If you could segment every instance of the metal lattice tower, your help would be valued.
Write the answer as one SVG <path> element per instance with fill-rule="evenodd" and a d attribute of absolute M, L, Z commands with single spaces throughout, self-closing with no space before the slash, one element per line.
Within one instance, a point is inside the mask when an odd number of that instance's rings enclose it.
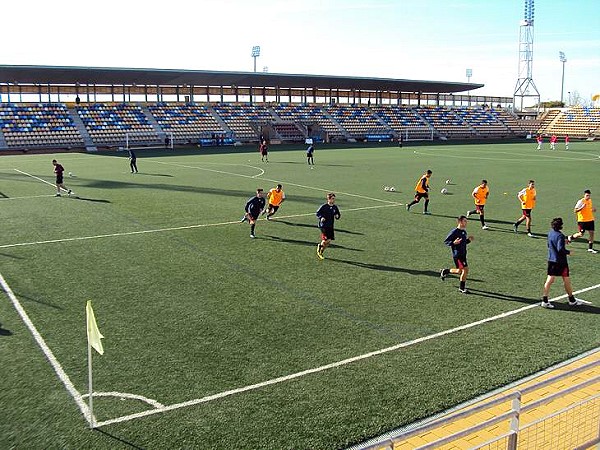
<path fill-rule="evenodd" d="M 536 104 L 539 109 L 540 95 L 532 77 L 533 53 L 534 21 L 534 0 L 525 0 L 524 17 L 520 24 L 519 43 L 519 59 L 518 78 L 513 96 L 513 104 L 515 109 L 522 110 L 524 100 L 529 97 L 537 99 Z M 516 107 L 519 100 L 521 107 Z"/>

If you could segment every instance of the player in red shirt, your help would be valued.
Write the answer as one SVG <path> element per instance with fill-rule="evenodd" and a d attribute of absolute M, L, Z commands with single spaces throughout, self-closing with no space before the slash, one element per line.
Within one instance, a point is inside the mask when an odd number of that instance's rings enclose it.
<path fill-rule="evenodd" d="M 56 180 L 55 185 L 56 183 L 57 192 L 55 196 L 60 197 L 61 195 L 60 190 L 62 189 L 67 192 L 68 196 L 71 196 L 72 190 L 66 188 L 63 181 L 63 177 L 64 169 L 62 165 L 58 163 L 54 158 L 52 161 L 54 168 L 54 172 L 56 176 Z"/>
<path fill-rule="evenodd" d="M 557 141 L 557 137 L 556 135 L 552 135 L 550 139 L 550 144 L 551 150 L 555 150 L 555 145 Z"/>
<path fill-rule="evenodd" d="M 543 141 L 543 138 L 541 134 L 539 134 L 536 139 L 537 143 L 537 150 L 541 150 L 542 145 Z"/>
<path fill-rule="evenodd" d="M 568 135 L 565 135 L 564 141 L 565 143 L 565 150 L 568 150 L 569 148 L 569 140 L 570 140 Z"/>

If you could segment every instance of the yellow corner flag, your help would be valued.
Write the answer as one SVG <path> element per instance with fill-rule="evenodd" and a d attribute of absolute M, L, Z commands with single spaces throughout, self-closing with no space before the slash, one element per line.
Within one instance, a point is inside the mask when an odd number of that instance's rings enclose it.
<path fill-rule="evenodd" d="M 89 345 L 95 349 L 99 354 L 103 355 L 104 352 L 103 347 L 101 340 L 104 337 L 100 332 L 98 328 L 92 307 L 91 300 L 88 300 L 86 306 L 86 312 L 87 334 L 88 341 Z"/>

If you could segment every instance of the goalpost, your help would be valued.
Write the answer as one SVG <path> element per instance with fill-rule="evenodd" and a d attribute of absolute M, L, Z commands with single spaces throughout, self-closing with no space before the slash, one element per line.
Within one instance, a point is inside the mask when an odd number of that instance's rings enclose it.
<path fill-rule="evenodd" d="M 145 132 L 125 132 L 125 144 L 122 150 L 137 149 L 145 149 L 158 148 L 173 149 L 174 145 L 174 136 L 172 132 L 162 133 L 164 136 L 164 141 L 161 142 L 161 139 L 155 135 Z"/>
<path fill-rule="evenodd" d="M 410 127 L 404 129 L 401 134 L 403 142 L 412 141 L 434 141 L 434 132 L 433 128 L 427 127 Z"/>

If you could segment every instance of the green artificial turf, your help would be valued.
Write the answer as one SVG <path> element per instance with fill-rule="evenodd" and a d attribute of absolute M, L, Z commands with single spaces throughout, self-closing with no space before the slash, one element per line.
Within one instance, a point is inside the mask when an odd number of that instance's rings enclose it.
<path fill-rule="evenodd" d="M 546 269 L 546 235 L 552 217 L 563 216 L 567 233 L 577 231 L 572 208 L 587 187 L 600 196 L 598 143 L 574 142 L 569 151 L 535 151 L 535 144 L 444 145 L 395 147 L 316 148 L 314 169 L 306 165 L 304 147 L 272 147 L 267 165 L 253 149 L 242 148 L 230 153 L 198 150 L 138 151 L 139 174 L 130 174 L 125 153 L 3 156 L 0 160 L 2 234 L 0 238 L 0 272 L 79 394 L 88 390 L 85 302 L 91 298 L 106 354 L 94 356 L 94 391 L 136 394 L 170 406 L 226 393 L 220 397 L 120 422 L 119 417 L 154 409 L 144 402 L 115 396 L 93 398 L 97 421 L 118 421 L 91 431 L 74 399 L 62 384 L 6 294 L 0 302 L 1 403 L 0 444 L 1 448 L 160 448 L 319 449 L 342 448 L 445 409 L 600 345 L 600 288 L 579 295 L 595 304 L 572 309 L 557 301 L 557 309 L 527 308 L 513 315 L 351 362 L 347 360 L 538 303 Z M 459 215 L 474 207 L 470 192 L 485 177 L 492 191 L 485 211 L 491 230 L 483 231 L 473 215 L 467 230 L 476 239 L 469 246 L 469 295 L 460 294 L 455 276 L 440 282 L 439 269 L 452 265 L 450 251 L 442 242 Z M 239 223 L 245 202 L 258 186 L 267 190 L 282 182 L 287 198 L 272 221 L 259 220 L 255 239 L 249 239 L 249 225 Z M 336 240 L 320 262 L 315 253 L 319 235 L 314 214 L 329 191 L 335 191 L 342 218 L 336 225 Z M 570 245 L 572 281 L 576 290 L 600 284 L 599 256 L 587 253 L 584 239 Z M 515 194 L 531 179 L 535 179 L 539 202 L 533 213 L 533 239 L 511 229 L 521 210 Z M 406 211 L 417 180 L 426 169 L 432 169 L 431 217 L 422 215 L 422 203 Z M 54 198 L 51 158 L 55 157 L 73 176 L 64 180 L 77 196 Z M 552 297 L 564 294 L 559 280 L 551 290 Z M 274 384 L 253 386 L 288 375 Z"/>

